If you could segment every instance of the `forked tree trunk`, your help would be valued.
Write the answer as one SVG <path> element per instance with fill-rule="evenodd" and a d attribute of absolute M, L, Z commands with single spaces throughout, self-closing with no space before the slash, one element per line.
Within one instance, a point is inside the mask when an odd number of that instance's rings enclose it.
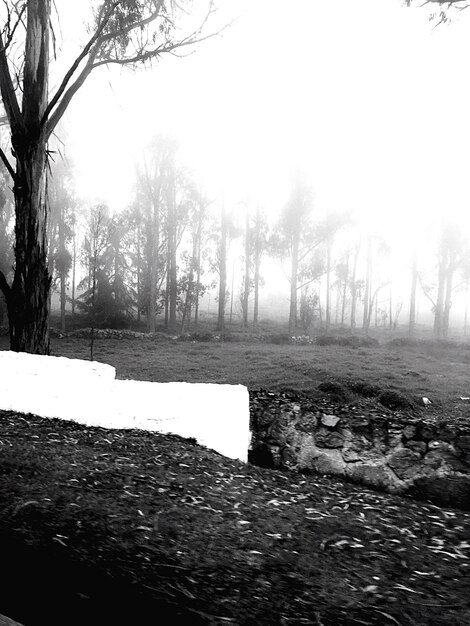
<path fill-rule="evenodd" d="M 11 350 L 43 354 L 49 354 L 49 343 L 48 326 L 50 279 L 47 261 L 46 161 L 47 137 L 42 121 L 47 106 L 48 96 L 50 0 L 27 0 L 27 32 L 25 46 L 22 111 L 19 107 L 10 74 L 2 39 L 0 57 L 0 85 L 2 98 L 10 123 L 13 149 L 16 160 L 16 170 L 13 174 L 14 182 L 13 190 L 15 201 L 15 269 L 13 283 L 9 287 L 2 273 L 0 285 L 6 297 L 9 320 Z"/>

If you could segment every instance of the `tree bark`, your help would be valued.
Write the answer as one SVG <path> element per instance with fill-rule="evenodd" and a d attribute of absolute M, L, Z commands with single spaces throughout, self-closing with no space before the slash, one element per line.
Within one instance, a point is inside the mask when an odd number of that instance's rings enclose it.
<path fill-rule="evenodd" d="M 15 269 L 12 286 L 5 288 L 4 280 L 2 290 L 6 296 L 10 331 L 10 346 L 12 350 L 48 355 L 50 349 L 48 327 L 50 279 L 47 260 L 47 244 L 46 165 L 47 136 L 41 122 L 47 106 L 48 94 L 50 0 L 27 0 L 27 29 L 25 49 L 22 112 L 19 108 L 8 67 L 3 41 L 0 41 L 0 86 L 2 98 L 10 123 L 13 149 L 16 160 L 13 189 L 15 201 Z"/>

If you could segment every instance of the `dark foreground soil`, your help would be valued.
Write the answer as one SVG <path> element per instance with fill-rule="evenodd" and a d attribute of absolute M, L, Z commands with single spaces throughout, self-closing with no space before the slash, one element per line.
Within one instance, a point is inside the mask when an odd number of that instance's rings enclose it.
<path fill-rule="evenodd" d="M 173 624 L 243 624 L 264 625 L 313 624 L 318 626 L 373 625 L 469 626 L 470 620 L 470 514 L 370 491 L 326 477 L 293 475 L 256 468 L 224 457 L 180 437 L 137 431 L 109 430 L 0 411 L 0 611 L 28 626 L 42 625 Z"/>

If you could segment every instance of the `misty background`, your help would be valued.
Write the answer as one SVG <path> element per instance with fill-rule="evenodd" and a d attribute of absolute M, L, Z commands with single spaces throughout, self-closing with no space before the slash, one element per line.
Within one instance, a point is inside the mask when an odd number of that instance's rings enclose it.
<path fill-rule="evenodd" d="M 114 67 L 98 70 L 76 96 L 56 134 L 50 188 L 50 261 L 54 276 L 53 305 L 63 316 L 81 315 L 93 324 L 126 326 L 138 322 L 151 331 L 161 324 L 185 332 L 208 320 L 222 330 L 230 323 L 252 327 L 268 319 L 288 324 L 290 333 L 306 334 L 334 328 L 405 330 L 412 333 L 429 326 L 437 336 L 467 333 L 470 274 L 468 165 L 470 140 L 468 71 L 470 19 L 464 11 L 449 24 L 434 28 L 425 9 L 404 7 L 400 0 L 325 3 L 297 0 L 287 7 L 278 0 L 223 2 L 206 29 L 214 31 L 229 23 L 220 35 L 200 44 L 184 58 L 169 57 L 135 72 Z M 61 21 L 55 25 L 58 49 L 55 74 L 59 80 L 86 40 L 87 7 L 62 3 L 58 2 Z M 7 175 L 2 171 L 0 263 L 5 274 L 10 270 L 13 214 Z"/>

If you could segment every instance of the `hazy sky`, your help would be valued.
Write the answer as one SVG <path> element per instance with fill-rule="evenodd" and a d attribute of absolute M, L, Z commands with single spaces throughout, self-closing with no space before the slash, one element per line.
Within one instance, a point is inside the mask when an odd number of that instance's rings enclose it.
<path fill-rule="evenodd" d="M 300 166 L 311 180 L 320 207 L 335 209 L 352 209 L 406 239 L 406 222 L 416 219 L 425 224 L 439 214 L 452 215 L 470 224 L 470 191 L 468 183 L 470 134 L 470 12 L 465 12 L 449 26 L 433 29 L 424 10 L 404 8 L 401 0 L 290 0 L 225 0 L 222 16 L 239 16 L 239 20 L 219 38 L 202 44 L 189 59 L 164 58 L 152 71 L 134 73 L 102 69 L 85 86 L 67 114 L 68 150 L 77 165 L 79 193 L 88 198 L 102 197 L 116 210 L 129 201 L 135 164 L 152 133 L 169 132 L 179 137 L 183 156 L 212 189 L 225 183 L 235 194 L 259 196 L 268 210 L 278 210 L 285 198 L 290 166 Z M 63 31 L 70 25 L 63 19 Z"/>

